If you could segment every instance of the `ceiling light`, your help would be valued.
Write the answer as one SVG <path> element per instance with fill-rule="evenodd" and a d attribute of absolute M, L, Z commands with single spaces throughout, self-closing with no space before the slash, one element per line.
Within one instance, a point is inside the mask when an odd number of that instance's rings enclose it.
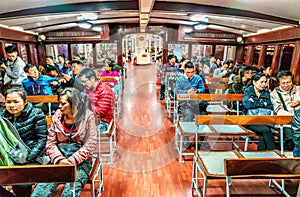
<path fill-rule="evenodd" d="M 96 26 L 91 29 L 98 32 L 101 32 L 103 30 L 101 26 Z"/>
<path fill-rule="evenodd" d="M 207 18 L 207 16 L 202 14 L 193 14 L 195 15 L 190 15 L 190 17 L 189 17 L 191 21 L 203 21 L 203 19 Z"/>
<path fill-rule="evenodd" d="M 206 24 L 198 24 L 194 26 L 194 29 L 197 30 L 202 30 L 207 28 L 209 26 Z"/>
<path fill-rule="evenodd" d="M 77 23 L 80 28 L 88 29 L 91 28 L 92 25 L 90 23 L 84 22 L 80 22 L 82 23 Z"/>
<path fill-rule="evenodd" d="M 98 19 L 98 14 L 96 13 L 81 13 L 81 15 L 82 19 L 80 20 L 94 20 Z"/>
<path fill-rule="evenodd" d="M 185 33 L 191 33 L 193 30 L 193 28 L 189 27 L 185 27 L 184 30 Z"/>

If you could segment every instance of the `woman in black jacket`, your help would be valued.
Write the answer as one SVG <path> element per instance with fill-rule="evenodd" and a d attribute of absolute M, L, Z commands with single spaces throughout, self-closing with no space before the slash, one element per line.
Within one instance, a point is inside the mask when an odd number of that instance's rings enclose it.
<path fill-rule="evenodd" d="M 270 99 L 270 94 L 267 88 L 267 78 L 265 74 L 263 73 L 257 73 L 259 74 L 255 74 L 252 78 L 252 85 L 251 85 L 245 90 L 243 100 L 244 109 L 244 113 L 247 114 L 247 111 L 251 109 L 264 108 L 273 110 L 273 105 Z M 259 150 L 274 150 L 275 148 L 275 143 L 274 139 L 273 134 L 270 127 L 266 125 L 246 125 L 245 127 L 253 131 L 259 136 L 258 149 Z"/>
<path fill-rule="evenodd" d="M 22 88 L 14 87 L 6 91 L 5 97 L 5 101 L 6 109 L 4 113 L 4 117 L 8 119 L 16 128 L 20 136 L 24 142 L 30 149 L 27 159 L 25 164 L 38 164 L 37 157 L 43 156 L 47 139 L 48 132 L 47 129 L 47 125 L 45 120 L 45 116 L 41 109 L 33 107 L 32 103 L 27 103 L 27 96 L 26 91 Z M 32 188 L 31 185 L 16 185 L 12 187 L 16 196 L 30 196 Z M 0 187 L 0 196 L 14 196 L 13 194 L 7 191 Z"/>

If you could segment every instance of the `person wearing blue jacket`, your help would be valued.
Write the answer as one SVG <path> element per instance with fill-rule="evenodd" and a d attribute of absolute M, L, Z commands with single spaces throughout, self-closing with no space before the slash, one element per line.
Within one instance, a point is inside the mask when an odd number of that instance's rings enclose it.
<path fill-rule="evenodd" d="M 27 79 L 23 79 L 22 84 L 28 95 L 53 95 L 52 86 L 60 86 L 60 83 L 57 78 L 53 78 L 45 75 L 40 75 L 36 66 L 31 64 L 27 64 L 24 68 L 24 70 L 27 75 Z"/>
<path fill-rule="evenodd" d="M 194 65 L 191 61 L 189 61 L 185 63 L 184 69 L 184 73 L 181 77 L 177 79 L 176 84 L 175 93 L 178 94 L 198 94 L 205 93 L 205 88 L 203 79 L 198 75 L 196 75 L 196 69 Z M 193 121 L 195 114 L 199 114 L 206 115 L 207 113 L 206 109 L 207 105 L 201 105 L 202 102 L 196 101 L 188 101 L 184 102 L 181 102 L 180 104 L 182 108 L 183 120 L 186 121 Z M 185 136 L 184 140 L 184 144 L 183 144 L 185 148 L 189 148 L 191 144 L 191 143 L 188 136 Z M 201 146 L 202 148 L 206 149 L 210 149 L 210 144 L 206 141 L 204 141 Z M 203 139 L 200 140 L 203 141 Z"/>

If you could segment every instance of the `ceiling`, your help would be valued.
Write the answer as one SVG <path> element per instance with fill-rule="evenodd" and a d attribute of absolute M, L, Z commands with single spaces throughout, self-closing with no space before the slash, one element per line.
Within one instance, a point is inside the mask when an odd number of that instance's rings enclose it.
<path fill-rule="evenodd" d="M 198 24 L 205 24 L 210 29 L 225 31 L 246 36 L 249 35 L 286 27 L 299 25 L 300 17 L 300 0 L 291 0 L 287 1 L 283 0 L 209 0 L 125 0 L 101 0 L 91 0 L 87 1 L 81 0 L 27 0 L 25 4 L 23 0 L 12 0 L 8 2 L 6 1 L 0 1 L 0 24 L 3 26 L 18 29 L 22 28 L 23 30 L 40 34 L 51 31 L 75 27 L 77 27 L 79 21 L 88 22 L 94 27 L 107 23 L 125 24 L 129 23 L 138 24 L 142 33 L 147 26 L 170 24 L 174 24 L 185 25 L 190 31 L 194 31 L 194 26 Z M 85 13 L 96 13 L 97 19 L 92 20 L 86 19 L 81 16 Z"/>

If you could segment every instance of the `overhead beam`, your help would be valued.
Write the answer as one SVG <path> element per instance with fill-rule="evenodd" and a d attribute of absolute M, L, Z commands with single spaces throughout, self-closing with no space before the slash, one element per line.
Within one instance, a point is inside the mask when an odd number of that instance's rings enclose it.
<path fill-rule="evenodd" d="M 139 3 L 140 25 L 141 28 L 140 29 L 141 32 L 145 32 L 145 28 L 148 24 L 150 18 L 150 14 L 153 8 L 153 6 L 155 2 L 155 0 L 139 0 Z"/>

